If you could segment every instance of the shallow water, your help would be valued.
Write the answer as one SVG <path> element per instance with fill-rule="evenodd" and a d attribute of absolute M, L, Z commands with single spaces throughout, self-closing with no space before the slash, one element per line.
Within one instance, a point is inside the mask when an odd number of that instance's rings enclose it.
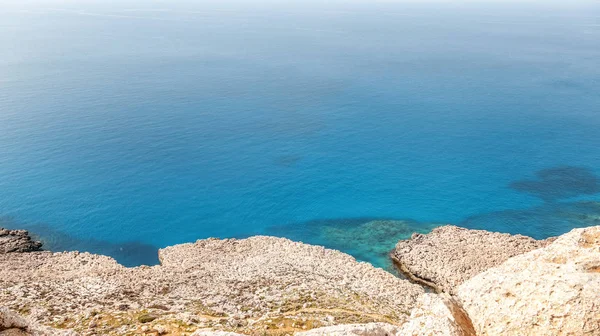
<path fill-rule="evenodd" d="M 595 203 L 578 202 L 599 200 L 600 144 L 600 9 L 598 3 L 577 1 L 566 4 L 426 4 L 354 2 L 309 3 L 239 2 L 167 3 L 134 1 L 111 4 L 47 0 L 38 2 L 3 2 L 0 12 L 0 195 L 0 214 L 7 226 L 30 228 L 53 250 L 79 249 L 112 255 L 126 265 L 156 262 L 155 252 L 158 247 L 209 237 L 243 237 L 255 234 L 272 234 L 341 249 L 384 268 L 383 250 L 393 247 L 393 240 L 444 222 L 542 238 L 595 222 L 600 211 Z M 384 241 L 374 220 L 404 220 L 392 228 L 391 239 Z M 357 227 L 374 234 L 359 236 L 360 244 L 345 243 L 358 235 Z"/>

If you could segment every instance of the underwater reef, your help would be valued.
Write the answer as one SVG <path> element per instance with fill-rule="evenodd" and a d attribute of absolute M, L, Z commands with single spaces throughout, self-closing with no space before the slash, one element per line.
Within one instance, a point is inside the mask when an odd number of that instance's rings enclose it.
<path fill-rule="evenodd" d="M 404 239 L 408 239 L 414 232 L 426 233 L 442 224 L 436 223 L 423 223 L 411 220 L 397 220 L 373 218 L 351 218 L 349 219 L 338 219 L 316 220 L 303 223 L 298 223 L 282 226 L 276 226 L 268 229 L 265 234 L 284 237 L 311 244 L 321 245 L 350 254 L 358 260 L 368 262 L 378 267 L 394 272 L 395 270 L 388 255 L 398 241 Z"/>

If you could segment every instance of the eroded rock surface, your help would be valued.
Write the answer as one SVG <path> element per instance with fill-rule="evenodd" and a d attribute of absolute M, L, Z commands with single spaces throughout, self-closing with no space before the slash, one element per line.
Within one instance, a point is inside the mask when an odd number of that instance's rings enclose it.
<path fill-rule="evenodd" d="M 457 306 L 453 299 L 446 295 L 438 295 L 429 293 L 422 296 L 419 300 L 416 307 L 412 311 L 408 322 L 401 325 L 395 325 L 387 323 L 374 323 L 364 324 L 342 325 L 333 326 L 314 329 L 306 332 L 301 332 L 294 334 L 300 336 L 343 336 L 347 335 L 368 336 L 476 336 L 472 324 L 461 308 Z"/>
<path fill-rule="evenodd" d="M 399 241 L 391 255 L 401 269 L 415 280 L 445 292 L 454 293 L 457 286 L 476 275 L 492 267 L 497 266 L 511 257 L 548 245 L 548 241 L 539 241 L 526 236 L 505 234 L 480 230 L 472 230 L 449 225 L 436 228 L 429 234 L 415 234 L 408 240 Z"/>
<path fill-rule="evenodd" d="M 438 295 L 434 294 L 425 294 L 420 299 L 416 308 L 413 309 L 409 321 L 403 325 L 401 330 L 397 336 L 476 336 L 474 328 L 466 312 L 449 295 L 445 294 Z"/>
<path fill-rule="evenodd" d="M 42 243 L 37 241 L 33 241 L 29 235 L 28 231 L 24 230 L 11 230 L 0 228 L 0 254 L 16 252 L 25 252 L 38 251 L 41 249 Z"/>
<path fill-rule="evenodd" d="M 425 293 L 423 288 L 337 251 L 272 237 L 254 237 L 246 239 L 211 239 L 165 248 L 159 252 L 161 266 L 126 268 L 105 256 L 74 252 L 62 253 L 40 252 L 0 254 L 0 308 L 0 331 L 0 335 L 187 335 L 202 336 L 273 335 L 453 336 L 532 335 L 600 335 L 600 227 L 575 230 L 550 244 L 525 237 L 446 227 L 429 237 L 415 236 L 415 247 L 408 252 L 414 253 L 424 246 L 434 249 L 444 236 L 450 236 L 448 248 L 459 256 L 447 259 L 458 264 L 458 259 L 491 256 L 487 263 L 499 263 L 453 289 L 456 295 Z M 546 246 L 511 258 L 507 256 L 524 247 L 532 249 L 539 245 Z M 493 258 L 493 250 L 501 255 Z"/>
<path fill-rule="evenodd" d="M 272 237 L 254 237 L 242 240 L 228 239 L 224 240 L 210 239 L 166 248 L 159 252 L 162 266 L 125 268 L 108 257 L 77 252 L 59 253 L 43 252 L 0 254 L 0 306 L 6 306 L 44 324 L 60 328 L 72 328 L 79 332 L 93 331 L 103 335 L 149 332 L 165 333 L 190 332 L 203 327 L 245 333 L 268 330 L 298 331 L 339 324 L 382 322 L 401 324 L 407 319 L 418 298 L 425 292 L 421 287 L 396 277 L 367 263 L 361 263 L 341 252 Z"/>
<path fill-rule="evenodd" d="M 560 237 L 556 241 L 544 248 L 532 251 L 515 257 L 470 279 L 458 287 L 457 294 L 464 308 L 468 313 L 479 336 L 494 335 L 534 335 L 538 336 L 551 335 L 600 335 L 600 226 L 581 229 L 576 229 Z"/>
<path fill-rule="evenodd" d="M 36 336 L 40 335 L 49 336 L 76 336 L 75 332 L 64 330 L 59 330 L 43 326 L 29 320 L 20 315 L 10 311 L 9 309 L 2 307 L 4 308 L 0 308 L 0 336 Z"/>

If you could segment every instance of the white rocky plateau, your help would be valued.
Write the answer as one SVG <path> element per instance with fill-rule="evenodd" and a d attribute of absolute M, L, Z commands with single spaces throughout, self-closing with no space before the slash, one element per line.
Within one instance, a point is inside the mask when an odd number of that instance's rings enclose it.
<path fill-rule="evenodd" d="M 391 255 L 410 276 L 435 288 L 437 294 L 420 285 L 398 277 L 337 251 L 278 238 L 261 236 L 244 239 L 210 239 L 169 247 L 159 251 L 160 265 L 125 268 L 109 257 L 75 252 L 56 253 L 35 251 L 40 247 L 20 231 L 16 235 L 4 229 L 4 252 L 0 251 L 0 335 L 223 335 L 325 335 L 402 336 L 437 335 L 460 336 L 493 335 L 600 335 L 600 227 L 576 229 L 554 240 L 536 241 L 527 237 L 505 235 L 449 226 L 436 229 L 428 235 L 415 235 L 411 240 L 401 241 Z"/>

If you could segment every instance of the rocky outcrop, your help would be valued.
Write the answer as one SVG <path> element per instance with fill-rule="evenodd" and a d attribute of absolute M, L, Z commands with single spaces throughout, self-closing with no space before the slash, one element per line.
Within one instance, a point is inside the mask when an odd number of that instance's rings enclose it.
<path fill-rule="evenodd" d="M 60 328 L 71 328 L 82 333 L 93 332 L 104 335 L 118 335 L 143 332 L 172 333 L 191 332 L 201 328 L 211 328 L 248 334 L 266 330 L 298 331 L 339 324 L 382 322 L 399 325 L 405 322 L 418 299 L 425 292 L 421 287 L 337 251 L 272 237 L 254 237 L 246 239 L 209 239 L 165 248 L 159 252 L 161 266 L 125 268 L 108 257 L 77 252 L 59 253 L 43 252 L 0 254 L 0 305 L 25 314 L 38 322 Z"/>
<path fill-rule="evenodd" d="M 253 237 L 246 239 L 210 239 L 165 248 L 159 251 L 160 266 L 125 268 L 109 257 L 77 252 L 54 253 L 48 252 L 10 253 L 0 254 L 0 308 L 0 335 L 178 335 L 211 336 L 262 335 L 335 336 L 349 335 L 426 336 L 557 335 L 600 335 L 600 227 L 574 230 L 550 244 L 524 237 L 447 227 L 443 227 L 426 236 L 415 236 L 407 254 L 412 256 L 416 251 L 439 251 L 445 249 L 479 265 L 464 270 L 488 269 L 466 280 L 450 273 L 461 285 L 449 289 L 456 295 L 427 293 L 423 288 L 337 251 L 272 237 Z M 517 251 L 534 248 L 538 244 L 544 247 L 508 258 Z M 457 256 L 439 256 L 462 267 Z M 448 246 L 435 249 L 448 236 Z M 427 252 L 423 257 L 432 259 L 433 252 Z"/>
<path fill-rule="evenodd" d="M 500 265 L 475 276 L 458 287 L 457 296 L 470 317 L 479 336 L 494 335 L 533 335 L 537 336 L 552 335 L 600 335 L 600 226 L 581 229 L 577 229 L 560 237 L 547 247 L 514 257 Z"/>
<path fill-rule="evenodd" d="M 413 234 L 411 239 L 398 242 L 391 254 L 392 259 L 396 262 L 400 270 L 413 280 L 441 291 L 454 293 L 456 287 L 472 277 L 492 267 L 498 266 L 503 262 L 512 257 L 547 245 L 548 241 L 539 241 L 526 236 L 505 234 L 480 230 L 473 230 L 452 226 L 444 226 L 434 229 L 430 234 Z"/>
<path fill-rule="evenodd" d="M 0 336 L 27 336 L 29 335 L 34 336 L 40 335 L 49 336 L 76 336 L 75 332 L 64 330 L 59 330 L 43 326 L 29 320 L 5 308 L 0 308 Z"/>
<path fill-rule="evenodd" d="M 25 252 L 38 251 L 41 249 L 42 243 L 37 241 L 33 241 L 28 232 L 24 230 L 11 230 L 0 228 L 0 254 L 10 253 L 15 252 Z"/>

